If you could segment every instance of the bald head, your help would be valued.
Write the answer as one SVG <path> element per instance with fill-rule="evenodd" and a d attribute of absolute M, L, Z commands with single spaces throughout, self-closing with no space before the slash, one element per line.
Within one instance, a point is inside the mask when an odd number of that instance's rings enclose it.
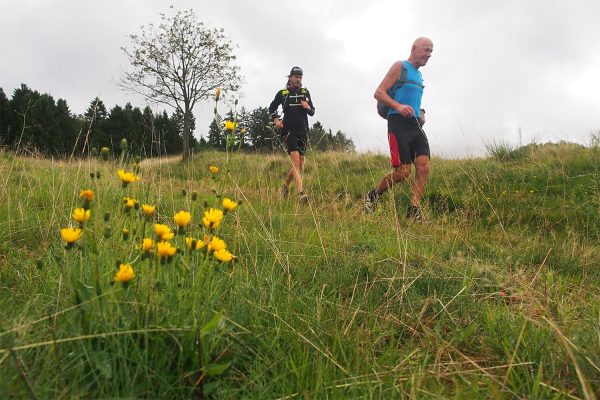
<path fill-rule="evenodd" d="M 414 42 L 411 49 L 411 53 L 409 58 L 409 62 L 414 66 L 418 68 L 425 65 L 430 57 L 433 50 L 433 42 L 429 38 L 423 37 L 418 37 Z"/>

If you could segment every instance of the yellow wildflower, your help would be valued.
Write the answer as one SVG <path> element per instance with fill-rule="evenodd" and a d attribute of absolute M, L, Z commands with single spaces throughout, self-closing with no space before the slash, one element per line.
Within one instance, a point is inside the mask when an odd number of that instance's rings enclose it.
<path fill-rule="evenodd" d="M 227 244 L 221 239 L 215 236 L 211 239 L 211 240 L 208 246 L 208 250 L 211 251 L 218 251 L 226 248 Z"/>
<path fill-rule="evenodd" d="M 142 210 L 144 215 L 148 217 L 150 217 L 154 214 L 155 210 L 155 206 L 146 204 L 142 204 Z"/>
<path fill-rule="evenodd" d="M 154 245 L 154 241 L 150 238 L 144 238 L 142 241 L 142 250 L 145 252 L 149 252 L 153 249 Z"/>
<path fill-rule="evenodd" d="M 203 218 L 203 222 L 206 228 L 211 230 L 216 229 L 219 225 L 223 217 L 223 211 L 219 209 L 211 208 L 207 211 L 206 210 Z"/>
<path fill-rule="evenodd" d="M 216 89 L 215 95 L 215 99 L 218 101 L 221 94 L 221 90 L 218 86 Z"/>
<path fill-rule="evenodd" d="M 162 224 L 154 224 L 154 230 L 156 235 L 159 239 L 164 241 L 172 239 L 174 237 L 174 233 L 171 230 L 169 226 Z"/>
<path fill-rule="evenodd" d="M 119 266 L 119 270 L 116 274 L 114 278 L 115 281 L 123 283 L 127 283 L 128 282 L 135 278 L 135 274 L 131 265 L 129 264 L 120 264 Z"/>
<path fill-rule="evenodd" d="M 222 203 L 225 210 L 230 211 L 231 211 L 237 207 L 237 202 L 235 202 L 228 198 L 224 198 Z"/>
<path fill-rule="evenodd" d="M 133 198 L 125 197 L 123 199 L 125 208 L 127 209 L 131 209 L 132 208 L 136 205 L 137 202 L 138 201 Z"/>
<path fill-rule="evenodd" d="M 239 124 L 228 120 L 224 122 L 225 128 L 226 130 L 231 131 L 232 131 L 236 130 Z"/>
<path fill-rule="evenodd" d="M 84 190 L 80 190 L 79 195 L 82 198 L 88 201 L 94 200 L 95 194 L 92 189 L 86 189 Z"/>
<path fill-rule="evenodd" d="M 77 222 L 81 224 L 83 224 L 89 221 L 91 214 L 90 210 L 86 210 L 83 208 L 75 208 L 73 211 L 72 215 L 72 219 Z"/>
<path fill-rule="evenodd" d="M 227 250 L 225 249 L 216 250 L 213 254 L 216 259 L 222 262 L 226 263 L 232 260 L 234 256 Z"/>
<path fill-rule="evenodd" d="M 217 174 L 219 172 L 219 168 L 216 166 L 211 165 L 210 168 L 210 172 L 214 174 Z"/>
<path fill-rule="evenodd" d="M 67 227 L 69 228 L 64 228 L 60 230 L 60 233 L 62 238 L 66 243 L 70 245 L 76 242 L 81 238 L 83 231 L 79 228 L 75 228 Z"/>
<path fill-rule="evenodd" d="M 185 239 L 186 245 L 189 249 L 193 250 L 197 250 L 201 249 L 206 246 L 206 241 L 202 240 L 198 240 L 191 237 L 186 237 Z"/>
<path fill-rule="evenodd" d="M 174 215 L 174 220 L 177 225 L 181 228 L 183 228 L 190 224 L 191 220 L 191 213 L 181 210 L 183 211 L 180 211 Z"/>
<path fill-rule="evenodd" d="M 130 183 L 136 182 L 140 179 L 138 176 L 131 172 L 126 172 L 122 169 L 117 170 L 119 177 L 123 184 L 125 186 Z"/>
<path fill-rule="evenodd" d="M 177 249 L 170 244 L 171 243 L 166 241 L 162 241 L 157 243 L 157 253 L 160 258 L 168 257 L 172 256 L 176 253 Z"/>

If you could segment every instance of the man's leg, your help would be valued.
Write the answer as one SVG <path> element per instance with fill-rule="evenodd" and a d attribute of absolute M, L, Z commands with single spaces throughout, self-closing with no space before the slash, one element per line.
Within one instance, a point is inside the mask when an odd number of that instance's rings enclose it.
<path fill-rule="evenodd" d="M 394 168 L 392 172 L 384 176 L 379 184 L 376 189 L 378 195 L 382 194 L 395 184 L 400 183 L 406 180 L 410 173 L 411 169 L 411 164 L 402 164 L 399 166 Z"/>
<path fill-rule="evenodd" d="M 375 209 L 379 200 L 379 196 L 389 189 L 395 184 L 405 181 L 409 174 L 411 169 L 410 164 L 394 167 L 394 170 L 390 173 L 384 176 L 377 187 L 370 190 L 365 196 L 365 212 L 370 213 L 374 212 Z"/>
<path fill-rule="evenodd" d="M 285 186 L 289 186 L 293 179 L 294 183 L 295 182 L 298 193 L 303 192 L 303 187 L 302 178 L 300 174 L 301 169 L 304 163 L 304 156 L 300 155 L 299 151 L 293 151 L 289 154 L 292 165 L 289 171 L 285 182 Z"/>
<path fill-rule="evenodd" d="M 422 156 L 417 156 L 414 162 L 415 166 L 415 176 L 412 189 L 411 205 L 419 207 L 424 191 L 428 177 L 429 173 L 429 157 L 424 155 L 420 155 Z"/>

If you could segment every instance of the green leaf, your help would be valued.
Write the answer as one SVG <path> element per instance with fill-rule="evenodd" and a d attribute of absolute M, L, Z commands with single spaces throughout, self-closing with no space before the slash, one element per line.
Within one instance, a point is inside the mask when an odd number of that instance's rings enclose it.
<path fill-rule="evenodd" d="M 208 364 L 207 368 L 206 369 L 206 376 L 209 376 L 208 377 L 221 375 L 229 367 L 231 363 L 227 362 L 228 363 L 214 363 Z"/>
<path fill-rule="evenodd" d="M 89 286 L 79 280 L 76 280 L 76 291 L 78 292 L 81 302 L 85 302 L 89 300 L 93 297 L 93 292 L 92 292 L 94 288 L 93 286 Z"/>
<path fill-rule="evenodd" d="M 223 321 L 223 317 L 221 313 L 217 313 L 212 319 L 201 328 L 201 336 L 203 336 L 212 331 L 218 328 L 221 328 L 222 326 Z"/>

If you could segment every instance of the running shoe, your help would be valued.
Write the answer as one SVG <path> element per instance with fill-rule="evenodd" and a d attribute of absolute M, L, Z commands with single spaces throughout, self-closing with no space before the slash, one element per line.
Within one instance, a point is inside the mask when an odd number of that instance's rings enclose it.
<path fill-rule="evenodd" d="M 375 210 L 377 206 L 379 199 L 379 195 L 376 190 L 377 189 L 372 188 L 369 192 L 365 194 L 365 198 L 364 196 L 365 202 L 364 207 L 365 213 L 373 213 Z"/>
<path fill-rule="evenodd" d="M 407 219 L 417 220 L 421 220 L 422 218 L 422 214 L 420 208 L 411 204 L 410 203 L 407 209 L 406 216 Z"/>
<path fill-rule="evenodd" d="M 289 186 L 285 185 L 283 185 L 280 189 L 279 191 L 281 195 L 284 199 L 287 199 L 289 194 Z"/>

